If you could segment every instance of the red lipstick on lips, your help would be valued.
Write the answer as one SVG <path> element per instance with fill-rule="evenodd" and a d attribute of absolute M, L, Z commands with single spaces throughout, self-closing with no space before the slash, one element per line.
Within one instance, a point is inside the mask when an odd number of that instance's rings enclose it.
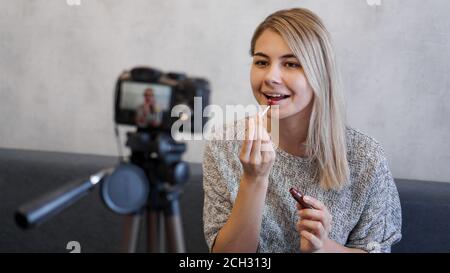
<path fill-rule="evenodd" d="M 268 105 L 275 105 L 282 101 L 283 100 L 288 98 L 291 96 L 287 95 L 279 97 L 271 97 L 267 95 L 265 95 L 268 102 Z"/>
<path fill-rule="evenodd" d="M 294 199 L 304 208 L 307 209 L 313 209 L 313 207 L 305 202 L 303 199 L 303 197 L 304 195 L 298 190 L 294 188 L 291 188 L 289 191 Z"/>
<path fill-rule="evenodd" d="M 272 105 L 270 106 L 274 105 L 279 104 L 277 103 L 283 99 L 279 99 L 269 98 L 268 101 L 268 105 Z"/>

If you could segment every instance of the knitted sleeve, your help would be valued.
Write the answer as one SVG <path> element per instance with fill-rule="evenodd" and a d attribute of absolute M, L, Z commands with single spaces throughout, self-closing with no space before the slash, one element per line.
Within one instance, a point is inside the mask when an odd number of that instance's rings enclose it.
<path fill-rule="evenodd" d="M 369 252 L 390 252 L 392 245 L 401 239 L 401 226 L 402 222 L 400 202 L 398 192 L 388 165 L 386 158 L 380 146 L 380 151 L 378 159 L 374 163 L 372 167 L 367 170 L 372 174 L 369 175 L 371 184 L 369 194 L 363 211 L 357 224 L 350 234 L 346 246 L 351 247 L 359 248 Z"/>
<path fill-rule="evenodd" d="M 203 161 L 203 179 L 204 201 L 203 215 L 204 233 L 206 241 L 210 251 L 211 251 L 215 241 L 218 232 L 223 227 L 231 213 L 232 205 L 230 191 L 227 186 L 227 179 L 230 179 L 227 174 L 226 165 L 222 163 L 227 162 L 225 154 L 223 150 L 225 148 L 220 141 L 213 141 L 208 141 L 205 147 Z"/>

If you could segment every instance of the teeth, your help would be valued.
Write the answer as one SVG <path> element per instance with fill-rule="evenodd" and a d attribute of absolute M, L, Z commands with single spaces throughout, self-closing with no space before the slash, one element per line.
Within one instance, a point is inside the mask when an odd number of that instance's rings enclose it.
<path fill-rule="evenodd" d="M 285 95 L 277 94 L 265 94 L 269 97 L 277 98 L 284 97 L 285 97 Z"/>

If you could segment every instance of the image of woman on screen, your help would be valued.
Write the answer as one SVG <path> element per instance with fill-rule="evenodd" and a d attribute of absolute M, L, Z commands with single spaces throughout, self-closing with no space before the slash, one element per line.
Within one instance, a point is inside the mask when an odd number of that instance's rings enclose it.
<path fill-rule="evenodd" d="M 161 121 L 161 111 L 156 102 L 154 92 L 152 88 L 146 88 L 143 95 L 144 97 L 144 102 L 137 108 L 136 115 L 136 124 L 140 127 L 144 128 L 145 127 L 155 127 L 160 125 Z"/>

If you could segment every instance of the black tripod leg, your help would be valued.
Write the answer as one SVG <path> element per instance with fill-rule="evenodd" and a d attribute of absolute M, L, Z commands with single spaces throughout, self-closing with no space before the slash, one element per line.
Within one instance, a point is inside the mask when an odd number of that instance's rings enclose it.
<path fill-rule="evenodd" d="M 179 208 L 178 200 L 174 198 L 171 202 L 169 207 L 165 209 L 165 224 L 168 246 L 168 252 L 173 253 L 184 253 L 185 249 L 181 219 Z"/>
<path fill-rule="evenodd" d="M 164 229 L 163 227 L 164 223 L 162 220 L 163 216 L 159 210 L 148 210 L 147 224 L 148 232 L 147 242 L 148 247 L 147 251 L 151 253 L 163 253 L 165 247 L 163 237 L 164 239 Z"/>
<path fill-rule="evenodd" d="M 141 221 L 141 214 L 136 214 L 132 215 L 125 215 L 125 219 L 123 235 L 122 250 L 124 252 L 131 253 L 135 253 L 136 251 L 138 235 L 139 235 L 139 228 Z"/>

